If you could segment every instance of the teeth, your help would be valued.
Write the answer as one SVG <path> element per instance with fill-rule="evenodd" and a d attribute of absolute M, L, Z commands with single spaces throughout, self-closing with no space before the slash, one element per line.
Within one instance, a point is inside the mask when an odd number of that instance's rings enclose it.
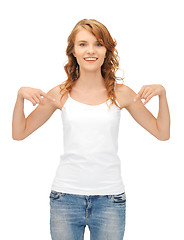
<path fill-rule="evenodd" d="M 96 60 L 98 58 L 85 58 L 85 60 Z"/>

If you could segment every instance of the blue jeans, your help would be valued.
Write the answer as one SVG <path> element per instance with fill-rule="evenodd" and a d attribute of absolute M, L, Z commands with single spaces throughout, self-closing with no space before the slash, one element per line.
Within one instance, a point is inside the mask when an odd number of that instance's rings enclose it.
<path fill-rule="evenodd" d="M 125 227 L 126 205 L 126 196 L 125 192 L 115 195 L 80 195 L 57 192 L 52 190 L 50 194 L 50 229 L 52 240 L 84 240 L 84 231 L 87 224 L 90 232 L 90 240 L 123 240 L 124 233 Z"/>

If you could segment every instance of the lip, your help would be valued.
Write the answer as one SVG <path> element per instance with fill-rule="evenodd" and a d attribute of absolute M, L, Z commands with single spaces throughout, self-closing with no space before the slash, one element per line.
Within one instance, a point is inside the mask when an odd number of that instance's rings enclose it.
<path fill-rule="evenodd" d="M 94 62 L 98 60 L 98 58 L 96 58 L 95 59 L 95 56 L 93 60 L 87 60 L 85 59 L 92 58 L 94 57 L 87 57 L 83 59 L 85 60 L 85 61 L 90 63 Z"/>

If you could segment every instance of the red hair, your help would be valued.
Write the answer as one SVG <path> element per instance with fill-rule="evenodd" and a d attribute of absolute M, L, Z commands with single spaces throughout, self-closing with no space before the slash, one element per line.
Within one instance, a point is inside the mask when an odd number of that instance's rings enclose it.
<path fill-rule="evenodd" d="M 61 92 L 64 88 L 65 92 L 61 97 L 71 91 L 72 87 L 74 83 L 79 77 L 79 66 L 73 54 L 74 45 L 75 39 L 76 34 L 83 28 L 92 33 L 96 37 L 100 44 L 106 47 L 106 57 L 102 66 L 101 67 L 101 74 L 104 79 L 106 88 L 108 93 L 108 97 L 106 101 L 110 98 L 112 102 L 111 104 L 115 103 L 116 106 L 119 107 L 116 102 L 115 91 L 114 92 L 116 80 L 123 80 L 123 78 L 117 77 L 116 78 L 115 74 L 119 67 L 119 58 L 118 53 L 115 47 L 117 44 L 116 40 L 113 40 L 107 28 L 101 23 L 93 19 L 83 19 L 76 24 L 68 38 L 68 45 L 66 50 L 66 54 L 68 57 L 68 61 L 64 68 L 67 75 L 67 80 L 60 85 Z"/>

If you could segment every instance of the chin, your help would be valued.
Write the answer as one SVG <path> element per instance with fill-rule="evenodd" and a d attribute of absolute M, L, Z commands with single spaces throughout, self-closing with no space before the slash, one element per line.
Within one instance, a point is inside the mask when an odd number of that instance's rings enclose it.
<path fill-rule="evenodd" d="M 92 67 L 88 67 L 82 68 L 83 71 L 88 72 L 95 72 L 99 71 L 99 68 L 101 71 L 101 67 L 102 66 L 98 67 L 90 66 Z"/>

